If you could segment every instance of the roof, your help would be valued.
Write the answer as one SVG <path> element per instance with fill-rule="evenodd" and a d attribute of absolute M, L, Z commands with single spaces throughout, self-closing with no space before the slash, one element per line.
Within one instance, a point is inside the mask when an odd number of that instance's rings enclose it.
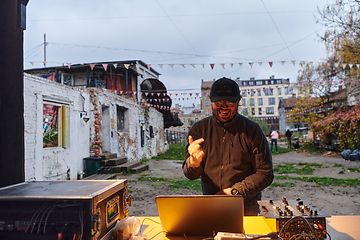
<path fill-rule="evenodd" d="M 202 81 L 201 85 L 201 89 L 210 89 L 212 85 L 215 81 L 214 80 L 212 81 Z"/>
<path fill-rule="evenodd" d="M 294 98 L 283 99 L 281 100 L 283 104 L 284 108 L 292 108 L 296 106 L 298 102 L 299 99 L 294 97 Z"/>
<path fill-rule="evenodd" d="M 140 60 L 127 60 L 123 61 L 119 61 L 99 62 L 94 62 L 79 64 L 71 64 L 71 68 L 69 69 L 68 66 L 55 66 L 40 68 L 34 68 L 23 70 L 26 72 L 30 73 L 35 71 L 44 70 L 49 70 L 47 71 L 58 69 L 67 70 L 73 70 L 77 69 L 79 70 L 84 68 L 88 68 L 90 64 L 95 64 L 95 68 L 101 66 L 99 67 L 103 68 L 102 64 L 112 64 L 112 65 L 116 64 L 119 66 L 126 64 L 130 64 L 130 65 L 134 66 L 137 64 L 139 64 L 146 68 L 148 68 L 148 65 L 142 61 Z M 150 66 L 150 71 L 154 72 L 157 76 L 162 75 L 156 71 L 152 68 Z"/>
<path fill-rule="evenodd" d="M 329 100 L 330 102 L 335 101 L 343 100 L 346 99 L 346 89 L 339 89 L 339 90 L 335 92 L 331 92 L 330 94 L 330 98 Z"/>

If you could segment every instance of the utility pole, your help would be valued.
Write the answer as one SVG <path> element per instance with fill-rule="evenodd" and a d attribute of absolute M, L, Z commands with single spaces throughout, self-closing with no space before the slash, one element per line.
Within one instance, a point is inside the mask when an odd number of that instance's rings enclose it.
<path fill-rule="evenodd" d="M 0 0 L 0 84 L 0 145 L 2 149 L 0 159 L 0 187 L 7 186 L 25 181 L 24 168 L 24 123 L 23 74 L 23 32 L 26 27 L 26 6 L 29 0 Z"/>
<path fill-rule="evenodd" d="M 46 44 L 47 46 L 46 38 L 46 34 L 44 34 L 44 60 L 43 64 L 44 62 L 44 67 L 46 67 Z"/>

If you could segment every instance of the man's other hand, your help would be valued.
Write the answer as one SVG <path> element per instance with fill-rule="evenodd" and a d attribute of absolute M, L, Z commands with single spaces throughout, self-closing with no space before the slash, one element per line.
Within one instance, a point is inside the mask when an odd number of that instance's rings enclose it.
<path fill-rule="evenodd" d="M 192 167 L 199 167 L 202 161 L 202 159 L 205 153 L 204 152 L 200 144 L 202 144 L 204 141 L 203 137 L 194 141 L 192 137 L 193 136 L 189 136 L 189 144 L 188 151 L 190 155 L 190 163 Z"/>
<path fill-rule="evenodd" d="M 227 189 L 223 189 L 216 193 L 215 195 L 232 195 L 231 192 L 231 188 L 225 188 Z"/>

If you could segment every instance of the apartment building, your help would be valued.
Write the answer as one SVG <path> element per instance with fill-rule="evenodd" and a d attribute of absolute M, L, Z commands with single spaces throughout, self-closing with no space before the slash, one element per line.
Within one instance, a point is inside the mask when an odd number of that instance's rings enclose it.
<path fill-rule="evenodd" d="M 240 102 L 239 113 L 246 116 L 250 116 L 256 119 L 262 120 L 266 120 L 269 128 L 269 130 L 279 130 L 279 113 L 278 106 L 281 99 L 285 99 L 297 96 L 298 94 L 298 88 L 290 82 L 289 78 L 285 79 L 281 78 L 276 78 L 272 76 L 268 79 L 259 79 L 251 78 L 247 80 L 240 80 L 238 77 L 235 81 L 239 84 L 239 90 L 242 96 Z M 201 104 L 204 115 L 208 116 L 212 114 L 210 100 L 210 90 L 212 83 L 216 80 L 210 81 L 203 81 L 202 79 L 201 90 L 202 95 Z"/>

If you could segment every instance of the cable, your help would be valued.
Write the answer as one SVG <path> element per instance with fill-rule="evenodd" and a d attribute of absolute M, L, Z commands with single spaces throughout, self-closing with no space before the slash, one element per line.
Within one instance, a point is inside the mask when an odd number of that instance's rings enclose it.
<path fill-rule="evenodd" d="M 261 1 L 263 5 L 270 17 L 272 21 L 275 26 L 275 28 L 276 28 L 284 43 L 293 59 L 294 59 L 294 57 L 287 44 L 281 33 L 276 24 L 270 13 L 267 8 L 264 2 L 262 1 L 264 0 L 261 0 Z"/>

